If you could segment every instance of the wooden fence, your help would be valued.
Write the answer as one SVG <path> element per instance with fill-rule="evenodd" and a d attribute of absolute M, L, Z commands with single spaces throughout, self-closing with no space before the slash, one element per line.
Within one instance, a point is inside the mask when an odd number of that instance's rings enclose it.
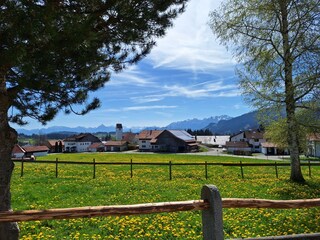
<path fill-rule="evenodd" d="M 274 167 L 276 179 L 279 177 L 278 169 L 279 167 L 290 166 L 290 163 L 279 162 L 261 163 L 242 163 L 242 160 L 238 163 L 225 163 L 221 162 L 219 163 L 215 162 L 211 163 L 206 161 L 202 163 L 194 163 L 190 162 L 186 163 L 174 163 L 170 160 L 168 163 L 162 162 L 133 162 L 132 158 L 129 162 L 96 162 L 94 158 L 91 162 L 69 161 L 61 161 L 57 157 L 55 161 L 49 160 L 33 161 L 21 159 L 16 159 L 12 161 L 21 163 L 21 172 L 20 176 L 23 177 L 24 173 L 24 164 L 51 164 L 55 165 L 55 176 L 58 177 L 59 169 L 59 165 L 63 164 L 76 165 L 92 165 L 93 169 L 93 178 L 97 177 L 96 176 L 96 169 L 98 165 L 130 165 L 130 177 L 133 178 L 133 165 L 146 166 L 167 166 L 169 171 L 169 179 L 172 180 L 173 176 L 173 166 L 200 166 L 204 167 L 204 175 L 207 180 L 208 178 L 208 166 L 215 166 L 235 167 L 239 167 L 240 171 L 241 177 L 244 178 L 244 167 L 260 167 L 265 166 Z M 308 166 L 308 174 L 310 178 L 312 175 L 312 167 L 320 166 L 320 162 L 312 162 L 310 161 L 306 162 L 302 162 L 301 166 Z"/>
<path fill-rule="evenodd" d="M 65 219 L 106 216 L 117 216 L 136 215 L 169 212 L 202 210 L 202 231 L 204 240 L 220 240 L 224 239 L 223 230 L 222 208 L 279 208 L 283 209 L 296 208 L 301 208 L 320 207 L 320 199 L 286 200 L 245 199 L 231 198 L 226 198 L 222 199 L 218 190 L 214 185 L 204 185 L 201 191 L 201 200 L 195 200 L 175 202 L 149 203 L 144 204 L 128 205 L 102 206 L 58 209 L 42 210 L 14 211 L 0 212 L 0 222 L 14 222 L 42 220 Z M 269 237 L 259 238 L 250 238 L 253 239 L 320 239 L 320 233 L 312 234 L 301 234 L 286 236 Z"/>

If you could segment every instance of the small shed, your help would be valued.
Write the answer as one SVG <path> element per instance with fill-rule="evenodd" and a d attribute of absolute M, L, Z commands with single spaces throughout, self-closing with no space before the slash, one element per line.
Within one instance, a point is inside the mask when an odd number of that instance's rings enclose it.
<path fill-rule="evenodd" d="M 243 141 L 228 141 L 230 142 L 226 142 L 226 144 L 227 152 L 230 153 L 237 155 L 251 155 L 251 148 L 247 142 Z"/>
<path fill-rule="evenodd" d="M 48 154 L 49 150 L 50 149 L 46 146 L 24 146 L 23 148 L 25 151 L 25 157 L 31 157 L 32 155 L 36 157 L 39 156 L 46 156 Z"/>
<path fill-rule="evenodd" d="M 100 142 L 97 142 L 92 144 L 88 147 L 88 151 L 91 152 L 104 152 L 105 150 L 105 146 L 102 142 L 98 143 Z"/>
<path fill-rule="evenodd" d="M 269 142 L 263 142 L 265 143 L 261 143 L 262 153 L 266 155 L 285 155 L 289 154 L 289 152 L 287 148 L 286 149 L 282 149 L 277 146 L 276 144 Z"/>
<path fill-rule="evenodd" d="M 126 141 L 108 141 L 105 143 L 106 151 L 117 152 L 124 151 L 128 150 L 128 142 Z"/>

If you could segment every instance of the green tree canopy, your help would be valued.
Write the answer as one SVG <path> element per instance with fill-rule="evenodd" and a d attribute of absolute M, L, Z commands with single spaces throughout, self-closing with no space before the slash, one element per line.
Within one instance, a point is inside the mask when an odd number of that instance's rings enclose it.
<path fill-rule="evenodd" d="M 244 96 L 253 105 L 263 109 L 271 107 L 285 110 L 286 115 L 287 141 L 289 145 L 291 160 L 291 174 L 290 179 L 294 181 L 304 181 L 301 171 L 299 156 L 299 144 L 298 122 L 296 116 L 297 109 L 302 108 L 314 112 L 319 111 L 320 67 L 320 0 L 269 0 L 265 1 L 251 0 L 229 0 L 222 3 L 221 8 L 211 13 L 211 25 L 214 32 L 222 42 L 233 52 L 235 57 L 240 63 L 237 71 Z"/>
<path fill-rule="evenodd" d="M 70 0 L 66 1 L 58 0 L 5 0 L 0 2 L 0 172 L 0 211 L 7 211 L 11 209 L 10 181 L 14 165 L 10 159 L 12 149 L 17 140 L 16 131 L 9 126 L 9 122 L 20 124 L 26 124 L 26 117 L 33 118 L 44 124 L 54 118 L 60 110 L 66 113 L 75 112 L 82 115 L 100 106 L 100 101 L 96 98 L 89 101 L 89 93 L 102 87 L 110 78 L 111 73 L 118 72 L 130 65 L 135 63 L 147 55 L 155 44 L 155 39 L 164 36 L 166 29 L 172 25 L 172 20 L 183 11 L 187 0 Z M 16 223 L 0 223 L 0 239 L 18 239 L 18 229 Z"/>

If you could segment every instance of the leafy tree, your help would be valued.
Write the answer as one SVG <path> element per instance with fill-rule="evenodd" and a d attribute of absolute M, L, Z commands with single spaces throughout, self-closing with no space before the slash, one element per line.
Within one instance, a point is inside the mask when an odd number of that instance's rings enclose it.
<path fill-rule="evenodd" d="M 251 0 L 225 0 L 220 9 L 211 13 L 211 27 L 222 43 L 229 47 L 241 65 L 237 70 L 243 92 L 249 102 L 262 109 L 275 105 L 279 110 L 284 106 L 286 114 L 287 141 L 289 145 L 291 164 L 291 171 L 290 180 L 300 182 L 305 181 L 301 172 L 299 153 L 299 140 L 298 123 L 296 115 L 297 109 L 303 108 L 313 112 L 319 109 L 320 69 L 320 0 L 269 0 L 265 1 Z"/>
<path fill-rule="evenodd" d="M 59 152 L 59 147 L 58 142 L 55 142 L 55 151 L 54 149 L 55 153 L 57 153 Z"/>
<path fill-rule="evenodd" d="M 11 210 L 10 181 L 14 165 L 10 158 L 12 149 L 17 140 L 17 133 L 8 123 L 26 124 L 26 117 L 33 118 L 44 124 L 53 119 L 60 110 L 66 113 L 74 112 L 78 114 L 84 114 L 100 106 L 99 100 L 95 98 L 89 99 L 88 94 L 102 87 L 110 78 L 110 73 L 122 71 L 126 66 L 135 63 L 147 55 L 155 44 L 155 39 L 164 35 L 166 29 L 172 25 L 172 20 L 183 11 L 187 0 L 89 0 L 52 1 L 28 0 L 5 0 L 0 3 L 0 138 L 0 211 Z M 0 239 L 18 239 L 18 229 L 16 223 L 1 223 L 0 228 Z"/>
<path fill-rule="evenodd" d="M 63 152 L 63 148 L 62 141 L 59 141 L 58 150 L 59 153 Z"/>

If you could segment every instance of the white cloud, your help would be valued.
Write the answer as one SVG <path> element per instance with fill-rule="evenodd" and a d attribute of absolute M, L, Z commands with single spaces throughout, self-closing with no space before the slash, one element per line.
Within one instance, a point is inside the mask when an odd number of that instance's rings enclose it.
<path fill-rule="evenodd" d="M 146 86 L 153 83 L 154 81 L 154 77 L 148 76 L 145 72 L 141 71 L 137 65 L 133 65 L 126 69 L 122 72 L 117 74 L 113 73 L 111 80 L 107 83 L 109 87 L 110 86 L 116 86 L 129 85 L 142 86 Z"/>
<path fill-rule="evenodd" d="M 212 81 L 205 82 L 189 86 L 179 84 L 171 85 L 158 86 L 158 88 L 161 93 L 142 96 L 131 98 L 135 102 L 142 103 L 160 101 L 168 97 L 182 97 L 196 99 L 196 98 L 223 97 L 232 97 L 240 95 L 240 91 L 237 84 L 226 84 L 222 81 L 216 82 Z"/>
<path fill-rule="evenodd" d="M 168 30 L 165 37 L 157 41 L 157 47 L 154 48 L 148 58 L 152 61 L 155 67 L 167 67 L 171 68 L 189 70 L 196 74 L 197 71 L 204 71 L 221 68 L 222 65 L 227 66 L 234 65 L 234 62 L 223 46 L 221 46 L 215 38 L 208 24 L 209 20 L 209 12 L 213 10 L 219 6 L 220 1 L 204 0 L 191 0 L 188 4 L 186 11 L 174 21 L 174 27 Z"/>
<path fill-rule="evenodd" d="M 161 109 L 170 109 L 175 108 L 178 106 L 159 105 L 156 105 L 152 106 L 139 106 L 127 107 L 123 108 L 123 111 L 131 111 L 144 110 Z"/>
<path fill-rule="evenodd" d="M 177 106 L 171 105 L 152 105 L 148 106 L 138 106 L 124 107 L 116 109 L 115 108 L 111 109 L 105 109 L 104 112 L 119 112 L 136 111 L 150 110 L 161 109 L 172 109 L 177 108 Z"/>

